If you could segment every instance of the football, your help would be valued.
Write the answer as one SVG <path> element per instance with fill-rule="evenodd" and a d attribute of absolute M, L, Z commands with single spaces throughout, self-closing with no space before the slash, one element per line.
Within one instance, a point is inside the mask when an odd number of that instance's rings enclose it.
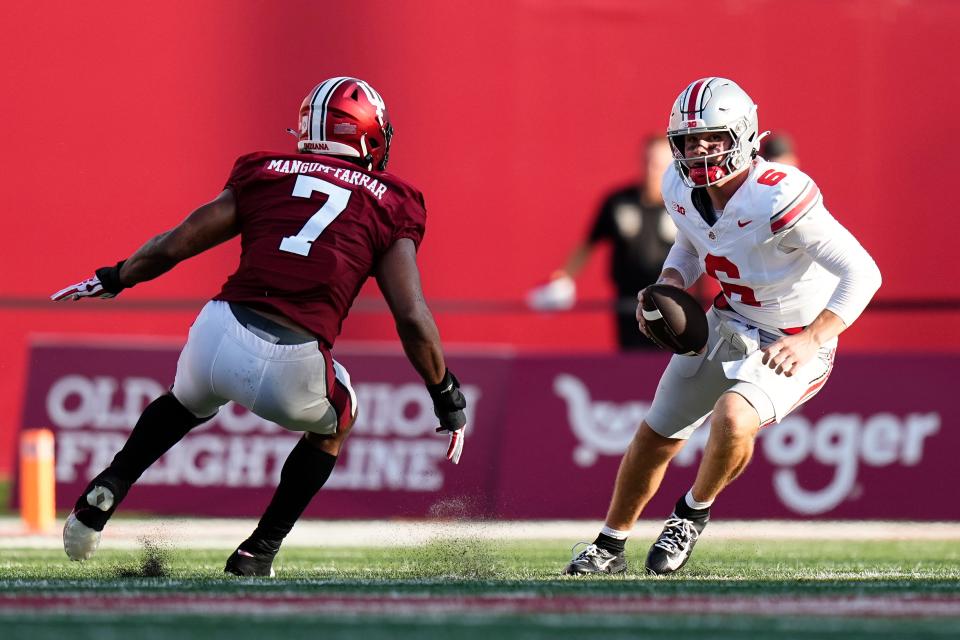
<path fill-rule="evenodd" d="M 660 346 L 675 353 L 683 355 L 695 355 L 705 348 L 708 337 L 708 325 L 705 313 L 695 298 L 682 289 L 667 285 L 651 285 L 644 289 L 642 313 L 649 333 Z"/>

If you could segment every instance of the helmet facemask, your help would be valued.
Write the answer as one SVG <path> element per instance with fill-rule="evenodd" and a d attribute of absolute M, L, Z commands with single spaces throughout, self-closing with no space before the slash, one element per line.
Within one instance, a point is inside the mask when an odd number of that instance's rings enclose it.
<path fill-rule="evenodd" d="M 675 166 L 688 186 L 695 187 L 714 186 L 748 168 L 755 152 L 745 150 L 750 148 L 750 140 L 745 142 L 736 136 L 729 127 L 703 129 L 693 129 L 679 133 L 671 133 L 668 137 L 675 160 Z M 687 135 L 718 131 L 727 134 L 730 141 L 730 147 L 718 152 L 688 157 L 686 156 L 685 145 Z"/>
<path fill-rule="evenodd" d="M 718 185 L 749 168 L 758 150 L 760 137 L 758 133 L 757 107 L 745 92 L 732 81 L 721 78 L 711 77 L 692 82 L 678 97 L 674 104 L 667 133 L 675 159 L 674 166 L 687 186 L 695 188 Z M 687 158 L 684 143 L 687 135 L 721 131 L 730 137 L 730 148 L 721 152 Z"/>
<path fill-rule="evenodd" d="M 364 152 L 364 161 L 368 169 L 375 169 L 378 171 L 385 171 L 389 158 L 390 145 L 394 132 L 393 125 L 387 121 L 382 130 L 384 141 L 384 147 L 382 157 L 375 167 L 373 166 L 374 160 L 373 152 L 381 146 L 374 137 L 369 140 L 369 148 L 366 138 L 361 138 L 361 145 Z"/>

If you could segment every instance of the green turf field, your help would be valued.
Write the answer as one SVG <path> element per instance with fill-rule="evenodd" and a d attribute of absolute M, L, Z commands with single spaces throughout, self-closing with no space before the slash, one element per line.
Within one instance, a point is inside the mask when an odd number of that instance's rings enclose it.
<path fill-rule="evenodd" d="M 493 638 L 618 637 L 673 638 L 695 632 L 706 638 L 960 638 L 960 542 L 703 541 L 683 573 L 669 578 L 647 577 L 640 572 L 645 548 L 638 543 L 628 549 L 634 565 L 625 577 L 565 578 L 557 575 L 568 557 L 566 542 L 438 542 L 420 547 L 363 549 L 329 548 L 283 550 L 276 563 L 277 579 L 226 579 L 221 571 L 228 549 L 219 552 L 157 547 L 138 552 L 103 551 L 88 563 L 70 563 L 59 551 L 0 550 L 0 636 L 5 638 L 205 638 L 321 637 L 326 638 Z"/>

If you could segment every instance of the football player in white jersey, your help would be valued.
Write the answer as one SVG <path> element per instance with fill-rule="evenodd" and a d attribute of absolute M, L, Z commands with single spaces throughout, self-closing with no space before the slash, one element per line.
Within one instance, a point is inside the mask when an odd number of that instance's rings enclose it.
<path fill-rule="evenodd" d="M 710 417 L 711 430 L 694 485 L 678 502 L 645 560 L 648 573 L 669 574 L 684 566 L 705 526 L 714 500 L 748 465 L 759 428 L 779 421 L 822 388 L 830 373 L 839 335 L 860 315 L 880 285 L 881 275 L 874 261 L 854 237 L 827 211 L 815 182 L 796 167 L 766 161 L 757 154 L 761 137 L 755 103 L 737 84 L 724 78 L 710 77 L 692 82 L 673 103 L 667 134 L 676 160 L 663 178 L 663 199 L 679 231 L 657 282 L 687 289 L 705 272 L 719 281 L 722 289 L 708 315 L 710 336 L 704 352 L 693 356 L 674 355 L 658 384 L 654 401 L 621 462 L 605 525 L 596 540 L 577 555 L 565 569 L 566 574 L 618 573 L 625 570 L 624 544 L 635 522 L 659 486 L 670 461 L 696 429 Z M 638 306 L 640 331 L 647 332 Z"/>

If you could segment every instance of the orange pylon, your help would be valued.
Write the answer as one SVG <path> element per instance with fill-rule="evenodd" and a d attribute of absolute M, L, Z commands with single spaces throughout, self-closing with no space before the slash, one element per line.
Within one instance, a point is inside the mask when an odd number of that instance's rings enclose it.
<path fill-rule="evenodd" d="M 20 447 L 20 494 L 21 514 L 25 527 L 32 532 L 49 532 L 55 527 L 55 475 L 54 466 L 55 452 L 54 435 L 50 429 L 28 429 L 21 432 Z"/>

